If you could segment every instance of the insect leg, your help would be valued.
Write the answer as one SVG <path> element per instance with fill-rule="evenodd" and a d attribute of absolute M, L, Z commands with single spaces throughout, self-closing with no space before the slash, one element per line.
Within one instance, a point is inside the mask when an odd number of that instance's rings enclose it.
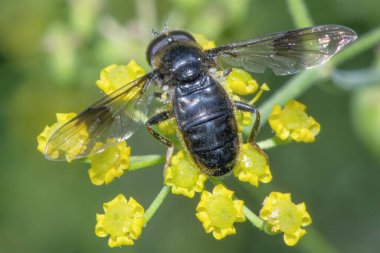
<path fill-rule="evenodd" d="M 149 119 L 148 120 L 145 124 L 147 128 L 151 135 L 162 143 L 170 147 L 171 146 L 173 146 L 173 143 L 168 139 L 164 137 L 152 129 L 152 125 L 156 125 L 171 118 L 172 116 L 172 114 L 168 111 L 164 111 L 155 115 Z"/>
<path fill-rule="evenodd" d="M 174 151 L 174 146 L 172 142 L 170 140 L 153 130 L 152 125 L 156 125 L 162 122 L 171 118 L 172 118 L 172 113 L 168 111 L 164 111 L 155 115 L 149 119 L 148 120 L 145 124 L 148 130 L 152 136 L 168 147 L 166 155 L 166 159 L 164 167 L 164 175 L 166 171 L 166 169 L 169 165 Z"/>
<path fill-rule="evenodd" d="M 235 106 L 238 110 L 248 112 L 254 113 L 256 114 L 256 118 L 253 126 L 249 136 L 248 138 L 248 142 L 253 144 L 258 134 L 260 126 L 260 114 L 258 110 L 254 106 L 238 101 L 234 101 Z"/>
<path fill-rule="evenodd" d="M 260 114 L 258 110 L 258 109 L 251 105 L 238 101 L 234 101 L 235 106 L 238 110 L 243 111 L 254 113 L 256 114 L 256 117 L 255 122 L 251 130 L 251 132 L 248 138 L 248 143 L 249 143 L 260 153 L 264 156 L 268 165 L 268 157 L 264 151 L 255 143 L 255 139 L 258 134 L 260 126 Z"/>

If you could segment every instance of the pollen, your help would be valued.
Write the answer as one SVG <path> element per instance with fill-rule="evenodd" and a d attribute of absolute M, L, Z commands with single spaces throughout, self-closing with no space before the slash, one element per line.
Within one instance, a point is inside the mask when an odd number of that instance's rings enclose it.
<path fill-rule="evenodd" d="M 270 182 L 272 180 L 272 176 L 270 170 L 267 156 L 258 146 L 247 143 L 242 145 L 238 161 L 233 171 L 234 175 L 241 181 L 248 182 L 252 185 L 257 187 L 259 184 L 259 182 L 266 183 Z"/>
<path fill-rule="evenodd" d="M 193 198 L 196 191 L 197 192 L 201 192 L 204 186 L 204 182 L 207 180 L 207 176 L 201 173 L 199 169 L 190 161 L 185 152 L 182 150 L 172 157 L 171 164 L 166 170 L 165 175 L 164 181 L 166 185 L 171 186 L 172 192 L 174 194 L 181 194 L 188 197 Z"/>
<path fill-rule="evenodd" d="M 313 142 L 320 131 L 320 124 L 312 117 L 307 115 L 306 110 L 306 106 L 294 100 L 289 100 L 285 105 L 283 110 L 279 105 L 275 105 L 273 109 L 269 118 L 269 123 L 271 127 L 275 132 L 277 137 L 282 140 L 291 139 L 298 142 Z"/>
<path fill-rule="evenodd" d="M 144 223 L 144 209 L 136 200 L 131 197 L 129 201 L 120 193 L 117 197 L 109 202 L 103 204 L 104 214 L 97 214 L 96 217 L 97 223 L 95 227 L 95 234 L 100 237 L 105 237 L 109 235 L 108 245 L 111 247 L 115 247 L 125 245 L 133 245 L 135 240 L 137 240 L 141 233 Z"/>
<path fill-rule="evenodd" d="M 229 190 L 225 187 L 220 184 L 215 186 L 212 193 L 207 191 L 203 191 L 201 195 L 201 199 L 196 209 L 196 216 L 201 222 L 207 234 L 212 232 L 215 239 L 219 240 L 229 235 L 236 234 L 236 230 L 234 226 L 235 222 L 245 222 L 245 217 L 243 213 L 243 200 L 234 200 L 233 198 L 234 192 Z"/>
<path fill-rule="evenodd" d="M 260 212 L 260 217 L 268 222 L 271 227 L 272 232 L 284 232 L 284 239 L 285 243 L 289 246 L 294 246 L 298 242 L 300 238 L 306 234 L 306 230 L 300 227 L 308 226 L 312 222 L 311 218 L 309 214 L 306 210 L 306 205 L 302 203 L 296 205 L 291 201 L 291 197 L 289 193 L 272 192 L 269 196 L 265 198 L 262 208 Z"/>

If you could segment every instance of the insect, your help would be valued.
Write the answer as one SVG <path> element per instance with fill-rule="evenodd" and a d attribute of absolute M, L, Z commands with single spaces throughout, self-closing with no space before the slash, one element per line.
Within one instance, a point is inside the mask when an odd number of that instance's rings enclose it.
<path fill-rule="evenodd" d="M 158 140 L 168 146 L 166 167 L 170 161 L 174 148 L 172 141 L 156 132 L 153 127 L 161 122 L 174 118 L 185 148 L 192 159 L 202 172 L 212 176 L 219 176 L 228 173 L 235 165 L 239 152 L 239 142 L 235 110 L 250 112 L 256 115 L 255 122 L 247 141 L 255 146 L 255 138 L 258 132 L 260 123 L 260 115 L 258 109 L 248 104 L 230 99 L 220 83 L 213 75 L 222 62 L 230 67 L 241 67 L 250 72 L 263 72 L 268 67 L 277 75 L 289 75 L 322 64 L 357 38 L 356 32 L 346 27 L 337 25 L 320 25 L 307 28 L 292 30 L 232 43 L 203 51 L 190 33 L 178 30 L 162 32 L 155 37 L 148 47 L 146 57 L 153 71 L 127 84 L 96 102 L 53 133 L 46 146 L 45 157 L 51 160 L 65 160 L 70 153 L 70 146 L 80 147 L 72 155 L 73 159 L 84 157 L 98 153 L 113 145 L 129 138 L 142 123 L 141 116 L 147 116 L 147 102 L 151 97 L 146 91 L 153 85 L 160 87 L 168 87 L 170 109 L 158 113 L 147 120 L 145 124 L 149 132 Z M 79 136 L 86 130 L 85 138 Z"/>

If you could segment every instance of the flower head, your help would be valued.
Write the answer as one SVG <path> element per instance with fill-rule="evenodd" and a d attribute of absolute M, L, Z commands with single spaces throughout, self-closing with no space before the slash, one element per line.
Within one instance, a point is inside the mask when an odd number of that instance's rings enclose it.
<path fill-rule="evenodd" d="M 138 65 L 133 59 L 126 65 L 118 65 L 114 64 L 107 67 L 101 70 L 100 75 L 100 79 L 96 83 L 99 88 L 107 95 L 120 88 L 126 84 L 144 75 L 146 71 Z"/>
<path fill-rule="evenodd" d="M 320 124 L 314 120 L 314 118 L 306 114 L 306 106 L 294 100 L 289 100 L 285 105 L 283 111 L 279 105 L 275 105 L 273 109 L 269 118 L 269 123 L 272 129 L 276 132 L 276 136 L 282 140 L 290 138 L 298 142 L 312 142 L 315 140 L 315 136 L 319 133 L 320 129 Z"/>
<path fill-rule="evenodd" d="M 130 162 L 129 158 L 131 149 L 127 146 L 125 141 L 111 147 L 95 155 L 89 156 L 89 160 L 91 161 L 91 167 L 88 171 L 90 178 L 91 182 L 96 185 L 108 184 L 113 181 L 115 177 L 119 177 L 129 168 Z"/>
<path fill-rule="evenodd" d="M 223 185 L 219 184 L 220 185 L 215 186 L 212 193 L 205 191 L 202 192 L 201 199 L 196 209 L 196 216 L 201 222 L 207 234 L 213 232 L 213 236 L 218 240 L 219 240 L 227 236 L 227 235 L 236 234 L 236 228 L 232 225 L 236 222 L 245 222 L 245 217 L 243 213 L 243 200 L 233 200 L 233 196 L 234 192 L 227 189 Z"/>
<path fill-rule="evenodd" d="M 257 82 L 252 77 L 249 73 L 241 69 L 233 68 L 231 72 L 232 73 L 229 73 L 224 83 L 227 88 L 227 89 L 231 89 L 232 92 L 238 95 L 243 95 L 243 96 L 252 94 L 256 92 L 259 88 L 259 86 Z"/>
<path fill-rule="evenodd" d="M 46 126 L 42 133 L 37 136 L 37 140 L 38 144 L 37 148 L 43 155 L 46 151 L 49 158 L 56 159 L 61 155 L 61 151 L 65 156 L 66 160 L 69 162 L 73 160 L 75 156 L 84 150 L 84 145 L 88 140 L 88 134 L 87 129 L 84 125 L 79 132 L 75 136 L 78 138 L 72 138 L 67 141 L 63 143 L 58 147 L 51 146 L 47 151 L 46 146 L 50 138 L 56 130 L 57 130 L 67 122 L 77 115 L 74 113 L 56 113 L 57 122 L 50 126 Z"/>
<path fill-rule="evenodd" d="M 263 206 L 260 212 L 260 217 L 268 222 L 271 226 L 272 232 L 280 232 L 280 231 L 284 233 L 284 239 L 285 243 L 289 246 L 295 245 L 302 236 L 306 234 L 306 230 L 302 229 L 301 227 L 309 225 L 312 221 L 304 203 L 297 204 L 297 205 L 291 202 L 291 197 L 289 193 L 272 192 L 264 201 Z"/>
<path fill-rule="evenodd" d="M 263 183 L 267 183 L 271 181 L 272 177 L 271 173 L 269 169 L 268 159 L 265 153 L 258 147 L 248 143 L 241 145 L 241 149 L 239 158 L 237 163 L 233 171 L 234 175 L 240 180 L 244 182 L 248 182 L 252 185 L 258 187 L 259 181 Z"/>
<path fill-rule="evenodd" d="M 166 185 L 171 186 L 172 193 L 177 194 L 181 194 L 191 198 L 194 196 L 195 192 L 202 192 L 207 176 L 201 173 L 199 169 L 191 162 L 183 150 L 182 150 L 172 157 L 171 164 L 166 170 L 164 180 Z"/>
<path fill-rule="evenodd" d="M 135 200 L 131 197 L 129 201 L 121 193 L 117 197 L 109 202 L 103 204 L 104 214 L 97 214 L 96 217 L 97 223 L 95 227 L 95 234 L 100 237 L 110 236 L 108 243 L 110 247 L 113 247 L 125 245 L 133 245 L 135 240 L 137 240 L 141 233 L 144 223 L 144 208 Z"/>

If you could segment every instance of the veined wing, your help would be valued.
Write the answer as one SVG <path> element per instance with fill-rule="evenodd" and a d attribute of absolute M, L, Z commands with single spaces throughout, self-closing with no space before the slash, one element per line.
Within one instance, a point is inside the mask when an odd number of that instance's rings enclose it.
<path fill-rule="evenodd" d="M 239 42 L 233 43 L 208 50 L 207 53 L 210 58 L 216 58 L 216 60 L 231 66 L 238 67 L 242 67 L 248 71 L 260 73 L 264 72 L 266 68 L 271 68 L 276 75 L 283 75 L 292 74 L 321 64 L 325 62 L 338 52 L 344 48 L 344 46 L 355 40 L 357 36 L 355 32 L 349 28 L 338 25 L 322 25 L 299 29 L 276 33 Z"/>
<path fill-rule="evenodd" d="M 71 160 L 84 157 L 98 153 L 130 137 L 145 120 L 147 113 L 147 107 L 144 101 L 149 98 L 145 98 L 144 94 L 153 79 L 154 74 L 152 72 L 127 84 L 119 89 L 104 97 L 66 123 L 55 132 L 50 138 L 45 149 L 45 158 L 52 160 Z"/>

